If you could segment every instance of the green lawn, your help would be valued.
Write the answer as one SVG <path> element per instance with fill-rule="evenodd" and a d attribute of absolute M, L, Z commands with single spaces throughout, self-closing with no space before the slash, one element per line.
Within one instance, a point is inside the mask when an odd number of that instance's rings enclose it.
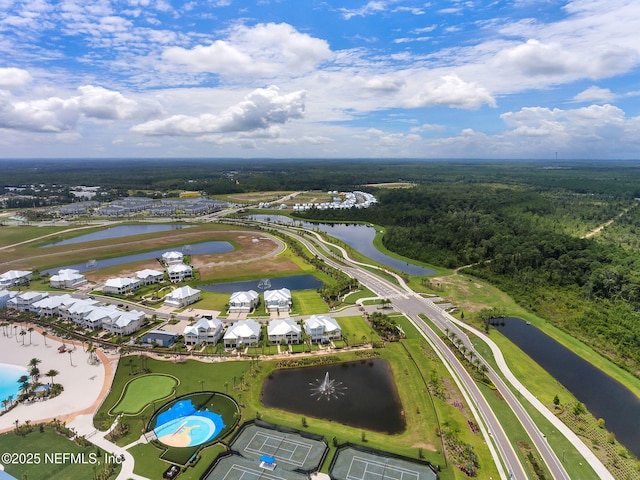
<path fill-rule="evenodd" d="M 146 375 L 134 379 L 127 383 L 124 393 L 121 399 L 111 412 L 113 414 L 117 414 L 121 413 L 128 414 L 136 414 L 141 412 L 147 405 L 153 401 L 168 397 L 174 390 L 178 384 L 178 380 L 173 377 L 165 375 Z"/>
<path fill-rule="evenodd" d="M 337 320 L 342 330 L 342 336 L 346 343 L 350 345 L 357 345 L 369 343 L 373 340 L 373 342 L 381 342 L 380 338 L 361 316 L 347 316 L 343 317 L 336 317 Z"/>
<path fill-rule="evenodd" d="M 315 290 L 302 290 L 300 291 L 292 291 L 292 300 L 293 304 L 292 308 L 293 310 L 292 314 L 299 315 L 307 315 L 327 313 L 329 312 L 328 306 Z"/>
<path fill-rule="evenodd" d="M 45 480 L 91 479 L 107 465 L 107 459 L 113 457 L 105 457 L 103 452 L 92 445 L 81 447 L 73 441 L 55 432 L 51 427 L 47 426 L 42 433 L 38 426 L 25 436 L 19 436 L 12 432 L 0 435 L 0 452 L 7 454 L 23 454 L 23 462 L 9 462 L 2 460 L 6 472 L 18 479 Z M 113 460 L 110 464 L 116 467 L 117 472 L 121 468 Z M 109 478 L 115 478 L 115 474 Z"/>

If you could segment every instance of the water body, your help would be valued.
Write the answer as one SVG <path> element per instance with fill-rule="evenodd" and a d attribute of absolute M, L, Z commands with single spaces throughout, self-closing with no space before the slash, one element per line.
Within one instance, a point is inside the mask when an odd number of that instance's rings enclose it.
<path fill-rule="evenodd" d="M 277 370 L 264 381 L 262 391 L 262 402 L 265 406 L 333 421 L 354 427 L 392 434 L 398 434 L 405 430 L 406 425 L 390 365 L 385 360 L 377 359 L 364 361 L 348 362 L 334 365 Z M 317 394 L 317 390 L 328 374 L 331 381 L 335 382 L 336 393 L 327 397 Z"/>
<path fill-rule="evenodd" d="M 373 244 L 376 232 L 375 228 L 368 225 L 358 224 L 335 224 L 306 222 L 280 215 L 274 215 L 260 214 L 247 217 L 252 219 L 277 223 L 291 224 L 313 230 L 316 229 L 326 233 L 342 241 L 348 245 L 356 249 L 364 255 L 374 260 L 392 268 L 406 273 L 410 275 L 429 275 L 437 272 L 431 269 L 412 264 L 386 255 L 379 251 Z"/>
<path fill-rule="evenodd" d="M 73 244 L 86 242 L 124 237 L 129 236 L 173 230 L 178 230 L 191 227 L 189 225 L 177 224 L 140 224 L 138 225 L 121 225 L 104 229 L 99 231 L 60 241 L 38 247 L 43 248 Z"/>
<path fill-rule="evenodd" d="M 279 277 L 269 279 L 270 286 L 266 288 L 259 287 L 261 280 L 254 280 L 222 283 L 201 285 L 197 287 L 208 292 L 229 293 L 252 290 L 259 292 L 263 290 L 277 290 L 283 288 L 287 288 L 292 291 L 297 290 L 314 290 L 322 287 L 324 284 L 313 275 L 295 275 L 297 276 Z"/>
<path fill-rule="evenodd" d="M 10 364 L 0 363 L 0 401 L 7 399 L 11 395 L 14 401 L 17 399 L 20 388 L 20 384 L 17 382 L 20 377 L 24 375 L 28 375 L 28 371 L 27 368 Z"/>
<path fill-rule="evenodd" d="M 568 389 L 582 402 L 595 417 L 605 419 L 605 429 L 614 433 L 617 439 L 636 456 L 640 456 L 640 399 L 622 384 L 604 373 L 532 325 L 527 325 L 525 321 L 515 318 L 507 318 L 504 326 L 498 326 L 499 331 L 520 348 Z"/>
<path fill-rule="evenodd" d="M 234 248 L 230 243 L 223 241 L 211 241 L 181 246 L 183 247 L 169 247 L 148 252 L 117 257 L 99 260 L 95 263 L 91 262 L 81 263 L 50 269 L 42 272 L 46 274 L 57 274 L 58 270 L 70 268 L 78 270 L 82 273 L 100 268 L 104 268 L 138 261 L 155 259 L 161 257 L 164 252 L 171 251 L 180 251 L 186 255 L 225 253 L 233 250 Z"/>

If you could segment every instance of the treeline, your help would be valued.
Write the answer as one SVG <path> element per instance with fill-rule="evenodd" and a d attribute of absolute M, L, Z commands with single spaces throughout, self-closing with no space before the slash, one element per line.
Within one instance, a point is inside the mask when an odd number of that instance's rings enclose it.
<path fill-rule="evenodd" d="M 514 297 L 520 304 L 544 317 L 592 346 L 605 355 L 634 372 L 640 368 L 640 313 L 640 263 L 640 254 L 634 249 L 626 249 L 613 243 L 581 238 L 568 233 L 564 221 L 569 214 L 572 219 L 589 218 L 592 224 L 604 223 L 626 209 L 632 218 L 637 208 L 636 201 L 604 196 L 552 195 L 515 185 L 452 183 L 419 186 L 411 189 L 382 191 L 378 193 L 379 204 L 364 211 L 310 211 L 306 217 L 348 221 L 361 220 L 386 226 L 383 243 L 388 249 L 405 256 L 426 262 L 453 268 L 467 266 L 465 272 L 486 279 Z M 573 212 L 568 212 L 566 202 L 571 196 Z"/>

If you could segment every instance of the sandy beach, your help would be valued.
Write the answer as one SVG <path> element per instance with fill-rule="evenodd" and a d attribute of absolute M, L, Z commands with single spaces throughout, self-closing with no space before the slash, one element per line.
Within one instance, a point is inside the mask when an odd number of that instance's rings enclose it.
<path fill-rule="evenodd" d="M 11 364 L 27 367 L 32 357 L 42 360 L 38 367 L 41 373 L 40 383 L 49 383 L 51 379 L 43 375 L 49 370 L 54 369 L 59 372 L 54 381 L 63 385 L 64 391 L 58 396 L 52 399 L 19 405 L 8 412 L 0 416 L 0 432 L 13 428 L 17 419 L 21 424 L 26 420 L 36 423 L 55 418 L 68 422 L 81 414 L 93 414 L 109 390 L 115 370 L 117 359 L 110 359 L 101 352 L 97 352 L 100 361 L 95 365 L 89 364 L 89 354 L 85 352 L 80 343 L 73 344 L 66 339 L 64 343 L 73 353 L 59 353 L 58 348 L 62 345 L 62 341 L 50 336 L 46 336 L 46 346 L 43 336 L 36 330 L 31 333 L 31 342 L 27 334 L 23 346 L 22 337 L 6 336 L 0 332 L 0 363 Z"/>

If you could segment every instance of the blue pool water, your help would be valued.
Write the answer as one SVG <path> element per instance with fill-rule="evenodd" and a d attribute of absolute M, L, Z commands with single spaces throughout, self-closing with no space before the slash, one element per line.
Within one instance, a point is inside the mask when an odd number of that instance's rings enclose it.
<path fill-rule="evenodd" d="M 177 402 L 166 411 L 158 415 L 154 431 L 158 440 L 166 445 L 176 447 L 191 447 L 203 444 L 215 438 L 225 427 L 222 417 L 218 414 L 204 410 L 197 410 L 190 399 Z"/>
<path fill-rule="evenodd" d="M 0 363 L 0 401 L 7 399 L 9 396 L 13 396 L 13 399 L 16 400 L 20 389 L 20 384 L 16 381 L 23 375 L 28 375 L 28 370 L 24 367 L 13 365 Z"/>

